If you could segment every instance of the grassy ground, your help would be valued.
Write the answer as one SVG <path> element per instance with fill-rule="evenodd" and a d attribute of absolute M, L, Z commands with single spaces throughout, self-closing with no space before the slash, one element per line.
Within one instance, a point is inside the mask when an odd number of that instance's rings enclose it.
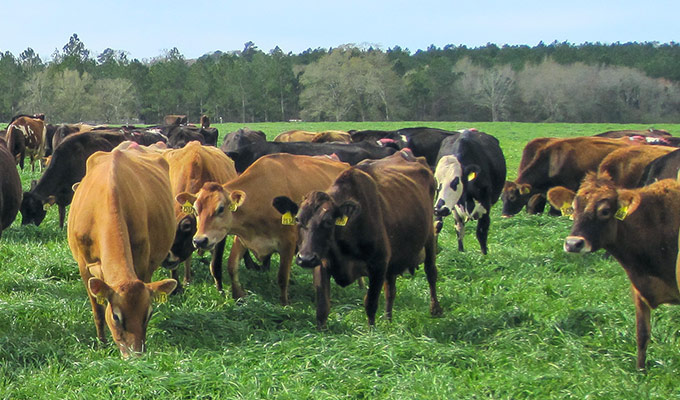
<path fill-rule="evenodd" d="M 564 254 L 561 243 L 570 226 L 569 219 L 521 214 L 507 221 L 500 218 L 500 204 L 493 207 L 488 256 L 482 256 L 474 234 L 475 223 L 468 224 L 464 253 L 457 252 L 452 224 L 448 221 L 440 238 L 438 290 L 445 315 L 437 319 L 429 317 L 427 287 L 423 269 L 398 280 L 393 323 L 378 319 L 375 330 L 368 330 L 362 304 L 363 292 L 355 285 L 332 289 L 332 305 L 327 332 L 316 331 L 311 276 L 295 266 L 292 272 L 289 307 L 279 306 L 276 282 L 277 257 L 270 272 L 241 271 L 241 283 L 251 294 L 239 303 L 215 290 L 206 265 L 194 260 L 195 280 L 184 293 L 157 307 L 147 335 L 148 354 L 124 362 L 112 344 L 98 345 L 85 290 L 67 245 L 65 232 L 58 229 L 56 209 L 50 211 L 42 226 L 20 226 L 20 218 L 1 236 L 0 254 L 0 398 L 160 398 L 164 399 L 195 398 L 218 399 L 249 398 L 391 398 L 395 399 L 488 398 L 645 398 L 666 399 L 680 396 L 677 380 L 680 370 L 678 323 L 680 308 L 662 307 L 653 313 L 647 373 L 635 371 L 634 309 L 627 279 L 620 266 L 601 252 L 585 256 Z M 514 178 L 524 144 L 533 137 L 587 135 L 614 129 L 649 127 L 645 125 L 417 122 L 413 123 L 280 123 L 246 125 L 264 131 L 271 137 L 288 129 L 393 129 L 412 125 L 457 129 L 474 126 L 499 138 L 508 162 L 509 178 Z M 246 124 L 217 124 L 223 135 Z M 23 172 L 21 178 L 26 189 L 37 173 Z M 676 134 L 680 134 L 680 125 L 657 125 Z M 167 276 L 166 271 L 157 271 L 155 279 Z"/>

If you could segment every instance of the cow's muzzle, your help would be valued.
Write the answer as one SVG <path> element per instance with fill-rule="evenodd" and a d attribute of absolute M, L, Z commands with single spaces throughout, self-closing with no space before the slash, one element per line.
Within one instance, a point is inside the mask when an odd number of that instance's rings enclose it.
<path fill-rule="evenodd" d="M 564 244 L 564 248 L 565 252 L 576 253 L 586 253 L 590 252 L 592 248 L 590 244 L 584 237 L 578 236 L 568 236 L 565 240 Z"/>
<path fill-rule="evenodd" d="M 310 255 L 298 253 L 296 257 L 296 263 L 303 268 L 310 269 L 315 267 L 321 264 L 320 258 L 315 254 Z"/>
<path fill-rule="evenodd" d="M 193 238 L 193 242 L 194 246 L 198 249 L 209 250 L 214 245 L 211 245 L 209 240 L 207 236 L 203 235 L 205 236 L 196 236 Z"/>

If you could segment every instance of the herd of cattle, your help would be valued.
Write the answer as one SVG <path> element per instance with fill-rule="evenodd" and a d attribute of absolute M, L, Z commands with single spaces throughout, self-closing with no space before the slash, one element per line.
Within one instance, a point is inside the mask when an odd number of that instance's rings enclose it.
<path fill-rule="evenodd" d="M 636 308 L 638 368 L 643 368 L 650 334 L 650 309 L 664 303 L 680 303 L 676 274 L 680 217 L 680 184 L 675 180 L 680 164 L 679 142 L 666 131 L 612 131 L 590 137 L 533 139 L 525 146 L 515 182 L 506 181 L 506 161 L 497 138 L 474 129 L 451 131 L 429 128 L 407 128 L 394 131 L 307 132 L 290 130 L 268 142 L 264 133 L 244 128 L 228 134 L 218 149 L 217 131 L 204 116 L 199 126 L 189 125 L 184 116 L 167 116 L 164 125 L 144 128 L 45 124 L 43 115 L 21 115 L 14 117 L 0 138 L 0 234 L 22 213 L 22 224 L 41 224 L 50 205 L 58 204 L 60 227 L 64 225 L 66 205 L 71 204 L 67 227 L 68 243 L 88 293 L 99 340 L 106 342 L 106 323 L 123 357 L 144 351 L 146 330 L 154 301 L 163 301 L 181 285 L 177 266 L 184 261 L 184 283 L 190 282 L 190 257 L 196 248 L 212 252 L 211 272 L 218 290 L 222 291 L 222 261 L 227 235 L 235 235 L 227 263 L 233 298 L 246 296 L 239 280 L 238 268 L 241 258 L 250 269 L 267 269 L 273 253 L 280 254 L 278 277 L 281 304 L 288 304 L 288 285 L 292 262 L 312 271 L 317 301 L 317 326 L 324 329 L 329 314 L 331 277 L 344 287 L 366 276 L 368 280 L 365 308 L 369 324 L 374 325 L 380 290 L 385 289 L 385 318 L 391 319 L 397 276 L 423 263 L 430 290 L 430 314 L 442 314 L 437 296 L 436 242 L 445 217 L 452 214 L 458 237 L 458 250 L 463 250 L 464 223 L 477 220 L 476 234 L 482 253 L 487 254 L 491 207 L 502 198 L 504 217 L 510 217 L 525 207 L 529 213 L 541 213 L 548 202 L 552 214 L 570 215 L 575 222 L 564 244 L 564 251 L 586 253 L 603 248 L 619 261 L 632 283 Z M 24 194 L 16 165 L 22 168 L 25 155 L 46 169 Z M 160 265 L 172 270 L 172 279 L 150 282 L 154 270 Z"/>

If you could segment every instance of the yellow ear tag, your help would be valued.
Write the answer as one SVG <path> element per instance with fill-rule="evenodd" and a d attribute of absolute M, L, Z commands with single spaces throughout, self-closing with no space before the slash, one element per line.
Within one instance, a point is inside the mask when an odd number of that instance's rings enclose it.
<path fill-rule="evenodd" d="M 468 174 L 467 179 L 469 181 L 471 181 L 475 179 L 477 175 L 476 176 L 476 172 L 473 171 Z"/>
<path fill-rule="evenodd" d="M 289 211 L 282 215 L 281 221 L 282 225 L 295 225 L 295 221 L 293 216 L 291 212 Z"/>
<path fill-rule="evenodd" d="M 166 292 L 158 291 L 154 293 L 154 301 L 160 304 L 166 303 L 168 298 L 168 296 Z"/>
<path fill-rule="evenodd" d="M 196 211 L 193 206 L 193 205 L 188 201 L 184 203 L 181 208 L 183 213 L 190 215 L 196 215 Z"/>
<path fill-rule="evenodd" d="M 571 220 L 573 217 L 574 210 L 570 203 L 566 202 L 565 202 L 561 208 L 562 209 L 560 209 L 563 216 L 569 216 Z"/>
<path fill-rule="evenodd" d="M 235 203 L 230 203 L 229 208 L 230 211 L 233 212 L 237 211 L 238 207 L 239 206 Z"/>
<path fill-rule="evenodd" d="M 105 305 L 107 301 L 106 297 L 100 293 L 99 292 L 96 296 L 96 300 L 97 304 L 101 305 Z"/>
<path fill-rule="evenodd" d="M 45 203 L 43 206 L 43 210 L 46 211 L 51 207 L 51 204 L 49 203 Z"/>
<path fill-rule="evenodd" d="M 619 220 L 623 220 L 626 218 L 628 209 L 628 206 L 622 206 L 615 214 L 615 218 Z"/>
<path fill-rule="evenodd" d="M 347 215 L 343 215 L 345 216 L 340 217 L 335 220 L 335 225 L 340 226 L 344 226 L 346 225 L 348 220 L 348 216 Z"/>
<path fill-rule="evenodd" d="M 521 195 L 525 195 L 529 193 L 530 193 L 530 189 L 526 187 L 521 187 L 523 188 L 520 188 L 519 192 Z"/>

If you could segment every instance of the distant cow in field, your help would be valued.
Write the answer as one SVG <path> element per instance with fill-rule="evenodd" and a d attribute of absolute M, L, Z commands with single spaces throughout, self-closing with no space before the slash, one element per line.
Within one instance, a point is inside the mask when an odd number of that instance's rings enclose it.
<path fill-rule="evenodd" d="M 677 278 L 680 265 L 677 261 L 678 249 L 678 232 L 680 225 L 680 186 L 676 180 L 666 179 L 638 189 L 618 189 L 607 174 L 599 176 L 589 172 L 577 193 L 562 187 L 552 188 L 548 193 L 548 199 L 555 208 L 572 208 L 574 221 L 570 234 L 565 238 L 564 251 L 574 253 L 588 253 L 603 249 L 613 256 L 625 270 L 631 282 L 636 313 L 637 351 L 637 368 L 645 369 L 647 347 L 651 334 L 650 313 L 661 304 L 680 304 Z"/>
<path fill-rule="evenodd" d="M 250 129 L 246 127 L 247 128 L 241 128 L 236 131 L 228 133 L 223 140 L 223 142 L 220 148 L 224 153 L 235 152 L 240 148 L 256 142 L 264 142 L 268 141 L 264 132 Z"/>
<path fill-rule="evenodd" d="M 165 126 L 166 125 L 186 125 L 188 120 L 186 115 L 166 115 L 163 121 Z"/>
<path fill-rule="evenodd" d="M 607 173 L 617 187 L 624 188 L 633 188 L 638 186 L 647 166 L 655 160 L 676 150 L 675 148 L 665 146 L 649 145 L 641 146 L 629 146 L 618 149 L 608 154 L 602 161 L 598 167 L 598 174 L 602 174 Z"/>
<path fill-rule="evenodd" d="M 341 173 L 327 191 L 311 191 L 298 207 L 298 201 L 286 196 L 276 197 L 272 203 L 279 213 L 291 220 L 295 216 L 299 230 L 297 263 L 304 268 L 314 270 L 314 281 L 317 294 L 317 328 L 325 328 L 330 306 L 330 276 L 343 288 L 362 276 L 368 276 L 369 286 L 364 302 L 369 325 L 374 326 L 380 291 L 385 287 L 385 317 L 391 321 L 393 305 L 396 294 L 396 277 L 408 271 L 413 274 L 424 253 L 425 270 L 430 290 L 430 311 L 433 316 L 443 313 L 436 295 L 437 276 L 432 204 L 434 199 L 435 181 L 424 159 L 417 160 L 407 153 L 400 152 L 385 159 L 366 161 Z"/>
<path fill-rule="evenodd" d="M 21 184 L 20 177 L 17 170 L 14 158 L 7 148 L 4 139 L 0 139 L 0 233 L 11 225 L 15 219 L 18 211 L 21 200 Z"/>
<path fill-rule="evenodd" d="M 23 170 L 25 156 L 29 155 L 32 170 L 36 169 L 34 163 L 37 159 L 39 168 L 42 168 L 41 162 L 45 152 L 45 143 L 46 129 L 44 120 L 22 116 L 10 123 L 7 128 L 7 148 L 11 151 L 12 155 L 18 159 L 18 163 Z"/>
<path fill-rule="evenodd" d="M 352 143 L 351 136 L 347 132 L 332 130 L 328 130 L 330 131 L 325 131 L 317 133 L 312 139 L 311 142 L 320 143 L 336 142 L 345 143 Z"/>
<path fill-rule="evenodd" d="M 645 130 L 623 130 L 609 131 L 600 133 L 593 136 L 599 137 L 614 138 L 618 138 L 630 136 L 638 136 L 658 138 L 667 138 L 672 136 L 668 131 L 660 129 L 649 128 Z"/>
<path fill-rule="evenodd" d="M 317 132 L 306 131 L 300 130 L 291 130 L 279 134 L 272 140 L 275 142 L 310 142 L 317 136 Z"/>
<path fill-rule="evenodd" d="M 73 256 L 76 261 L 91 304 L 98 338 L 102 342 L 106 342 L 105 323 L 124 358 L 144 351 L 147 325 L 152 314 L 152 303 L 156 298 L 163 302 L 178 284 L 172 279 L 151 282 L 153 272 L 167 255 L 172 243 L 175 231 L 172 196 L 168 176 L 168 165 L 161 155 L 138 150 L 139 146 L 134 143 L 125 150 L 115 149 L 111 152 L 97 152 L 87 160 L 87 173 L 76 189 L 68 224 L 68 242 Z"/>
<path fill-rule="evenodd" d="M 441 229 L 443 222 L 443 217 L 452 214 L 456 223 L 459 251 L 463 251 L 463 239 L 465 222 L 470 219 L 478 220 L 476 234 L 483 254 L 487 254 L 487 241 L 490 223 L 490 216 L 491 206 L 497 202 L 502 191 L 506 176 L 506 162 L 498 141 L 495 137 L 482 132 L 466 132 L 447 138 L 442 142 L 435 174 L 439 189 L 435 205 L 435 213 L 437 217 L 437 234 Z"/>

